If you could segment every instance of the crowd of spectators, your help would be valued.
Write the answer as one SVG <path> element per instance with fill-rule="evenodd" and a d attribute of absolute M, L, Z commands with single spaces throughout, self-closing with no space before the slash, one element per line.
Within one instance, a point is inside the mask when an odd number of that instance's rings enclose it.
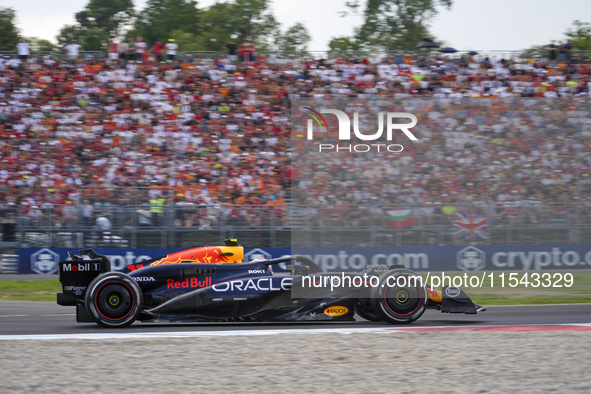
<path fill-rule="evenodd" d="M 240 62 L 235 56 L 167 58 L 135 41 L 129 44 L 141 49 L 141 56 L 86 57 L 79 47 L 65 59 L 23 56 L 0 59 L 0 205 L 6 215 L 26 218 L 29 224 L 49 223 L 53 226 L 100 226 L 97 219 L 103 216 L 130 226 L 159 226 L 165 219 L 177 226 L 207 228 L 225 216 L 237 224 L 258 227 L 268 222 L 263 213 L 270 207 L 278 220 L 286 225 L 292 177 L 308 195 L 301 201 L 311 211 L 340 205 L 372 208 L 371 214 L 334 221 L 335 226 L 380 217 L 393 206 L 414 206 L 416 216 L 436 221 L 442 206 L 481 206 L 490 217 L 514 222 L 525 220 L 535 224 L 549 210 L 568 211 L 577 220 L 588 220 L 588 215 L 572 211 L 573 203 L 589 204 L 589 181 L 591 118 L 588 97 L 591 92 L 591 63 L 587 57 L 570 56 L 558 59 L 505 59 L 468 57 L 404 56 L 383 59 L 354 56 L 335 56 L 322 59 L 277 57 L 249 54 L 247 62 Z M 414 130 L 420 141 L 406 144 L 404 152 L 395 155 L 352 153 L 328 163 L 331 171 L 294 174 L 290 169 L 290 100 L 294 97 L 312 98 L 318 102 L 339 97 L 350 99 L 388 98 L 400 101 L 400 112 L 411 112 L 420 119 Z M 546 208 L 517 209 L 552 203 Z M 123 207 L 130 211 L 124 216 L 115 213 Z"/>
<path fill-rule="evenodd" d="M 404 151 L 391 160 L 392 153 L 385 152 L 348 153 L 349 145 L 341 143 L 341 153 L 310 153 L 305 151 L 294 158 L 293 165 L 300 170 L 299 188 L 294 196 L 300 205 L 307 206 L 307 221 L 322 221 L 335 226 L 378 223 L 388 225 L 387 211 L 410 208 L 418 225 L 452 224 L 456 212 L 481 214 L 488 219 L 489 225 L 504 224 L 542 225 L 557 220 L 574 224 L 591 224 L 591 156 L 588 151 L 591 141 L 591 100 L 584 98 L 531 98 L 515 97 L 482 99 L 478 98 L 451 98 L 429 99 L 409 97 L 400 100 L 384 100 L 385 106 L 393 112 L 407 112 L 417 116 L 419 123 L 413 130 L 414 136 L 420 136 L 417 141 L 410 141 L 401 133 L 392 142 L 404 145 Z M 361 104 L 353 100 L 348 106 L 359 108 Z M 337 129 L 338 125 L 331 126 L 331 119 L 327 115 L 329 128 Z M 375 131 L 375 124 L 364 129 Z M 374 118 L 377 110 L 367 112 Z M 389 141 L 376 141 L 385 144 Z"/>

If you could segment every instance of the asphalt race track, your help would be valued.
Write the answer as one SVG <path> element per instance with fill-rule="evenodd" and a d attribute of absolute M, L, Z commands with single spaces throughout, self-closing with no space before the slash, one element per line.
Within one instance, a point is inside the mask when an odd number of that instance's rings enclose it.
<path fill-rule="evenodd" d="M 88 334 L 95 333 L 148 333 L 202 331 L 262 330 L 329 329 L 387 327 L 400 327 L 366 321 L 357 316 L 358 321 L 326 323 L 317 322 L 273 323 L 146 323 L 136 322 L 130 327 L 122 329 L 105 329 L 95 324 L 89 323 L 79 324 L 75 322 L 75 307 L 64 307 L 48 302 L 10 301 L 0 301 L 0 335 Z M 489 307 L 487 311 L 476 315 L 452 314 L 444 314 L 430 309 L 411 327 L 448 326 L 513 325 L 591 323 L 591 304 L 572 304 L 566 305 L 498 306 Z"/>

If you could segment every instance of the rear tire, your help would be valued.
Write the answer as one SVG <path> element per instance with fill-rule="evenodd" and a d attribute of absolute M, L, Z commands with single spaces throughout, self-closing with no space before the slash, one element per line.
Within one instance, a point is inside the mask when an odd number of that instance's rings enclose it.
<path fill-rule="evenodd" d="M 382 320 L 391 324 L 408 324 L 413 322 L 420 318 L 425 311 L 428 300 L 428 295 L 426 286 L 415 272 L 405 269 L 396 269 L 380 274 L 378 286 L 371 289 L 371 305 L 374 312 Z M 418 280 L 408 279 L 416 276 Z"/>
<path fill-rule="evenodd" d="M 104 327 L 111 328 L 120 328 L 129 326 L 138 318 L 141 312 L 143 303 L 143 293 L 137 282 L 127 275 L 119 272 L 111 272 L 97 276 L 91 283 L 87 289 L 85 297 L 85 306 L 88 313 L 96 323 Z"/>

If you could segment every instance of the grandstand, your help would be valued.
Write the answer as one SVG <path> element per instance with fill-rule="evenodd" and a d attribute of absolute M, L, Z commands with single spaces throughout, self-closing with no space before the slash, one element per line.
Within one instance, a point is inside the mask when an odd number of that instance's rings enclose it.
<path fill-rule="evenodd" d="M 25 64 L 5 58 L 0 64 L 0 219 L 2 223 L 2 247 L 39 246 L 183 247 L 221 241 L 225 236 L 239 236 L 251 246 L 287 246 L 292 228 L 299 229 L 310 246 L 332 246 L 337 240 L 353 246 L 391 246 L 483 244 L 582 243 L 591 228 L 591 201 L 589 197 L 591 117 L 590 113 L 591 61 L 584 53 L 552 62 L 544 57 L 456 56 L 399 53 L 376 56 L 259 56 L 255 63 L 233 63 L 223 56 L 185 56 L 173 62 L 109 60 L 98 56 L 76 61 L 41 57 L 29 59 Z M 290 169 L 290 99 L 296 97 L 323 99 L 343 97 L 396 99 L 405 111 L 417 114 L 419 142 L 408 146 L 395 163 L 384 164 L 382 156 L 351 157 L 347 163 L 332 163 L 343 178 L 327 178 L 319 174 L 304 179 Z M 466 221 L 487 220 L 483 236 L 460 236 L 458 213 L 468 215 Z M 388 213 L 404 211 L 413 218 L 406 226 L 393 225 Z M 292 185 L 307 190 L 306 198 L 292 198 Z M 347 182 L 367 186 L 362 190 L 347 189 Z"/>

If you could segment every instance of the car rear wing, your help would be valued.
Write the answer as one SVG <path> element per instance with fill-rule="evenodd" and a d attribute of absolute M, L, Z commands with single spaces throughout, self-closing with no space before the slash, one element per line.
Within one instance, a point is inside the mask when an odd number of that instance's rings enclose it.
<path fill-rule="evenodd" d="M 62 293 L 57 293 L 57 302 L 59 305 L 70 306 L 78 305 L 78 301 L 83 301 L 87 286 L 100 274 L 111 270 L 111 264 L 109 260 L 106 256 L 100 255 L 91 249 L 86 249 L 78 252 L 78 255 L 68 252 L 70 260 L 59 263 L 58 278 L 62 285 Z M 85 259 L 84 256 L 90 257 Z"/>

